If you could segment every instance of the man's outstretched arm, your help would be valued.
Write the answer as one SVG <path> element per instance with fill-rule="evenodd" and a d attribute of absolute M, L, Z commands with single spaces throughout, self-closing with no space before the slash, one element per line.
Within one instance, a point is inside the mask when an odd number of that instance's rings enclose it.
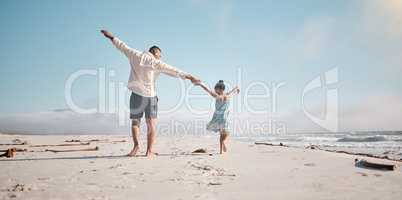
<path fill-rule="evenodd" d="M 200 83 L 201 81 L 201 80 L 195 77 L 190 74 L 186 74 L 184 77 L 184 78 L 189 80 L 194 84 Z"/>
<path fill-rule="evenodd" d="M 187 79 L 191 81 L 194 85 L 195 84 L 201 81 L 190 74 L 182 71 L 174 67 L 163 62 L 159 60 L 153 65 L 159 71 L 168 75 L 176 77 L 179 77 L 183 79 Z"/>
<path fill-rule="evenodd" d="M 131 48 L 123 42 L 113 35 L 113 34 L 106 30 L 101 30 L 101 32 L 104 36 L 112 41 L 112 42 L 116 47 L 118 49 L 128 57 L 130 57 L 134 55 L 136 55 L 141 52 Z"/>

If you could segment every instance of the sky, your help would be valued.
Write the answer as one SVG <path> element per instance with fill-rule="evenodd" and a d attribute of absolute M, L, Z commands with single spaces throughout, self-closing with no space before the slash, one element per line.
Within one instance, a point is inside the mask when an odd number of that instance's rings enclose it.
<path fill-rule="evenodd" d="M 40 113 L 47 113 L 41 123 L 32 122 L 32 127 L 45 126 L 47 118 L 58 118 L 61 110 L 71 109 L 66 100 L 65 90 L 67 79 L 80 70 L 94 70 L 100 75 L 103 69 L 107 76 L 106 89 L 99 85 L 97 76 L 82 76 L 73 83 L 71 95 L 75 103 L 81 108 L 96 108 L 104 100 L 109 108 L 111 101 L 99 99 L 99 88 L 104 89 L 108 98 L 118 96 L 107 89 L 110 83 L 117 87 L 127 81 L 130 67 L 126 58 L 107 40 L 98 32 L 102 29 L 107 29 L 133 48 L 143 51 L 153 45 L 161 46 L 164 61 L 198 77 L 211 86 L 221 79 L 233 86 L 238 84 L 242 92 L 233 99 L 233 112 L 236 117 L 258 121 L 263 121 L 273 116 L 284 122 L 290 130 L 320 130 L 328 128 L 308 117 L 306 112 L 321 119 L 330 108 L 324 109 L 329 98 L 336 98 L 336 130 L 401 130 L 402 104 L 402 81 L 400 77 L 402 70 L 402 0 L 344 0 L 324 1 L 312 0 L 290 1 L 260 1 L 252 3 L 245 1 L 192 0 L 154 1 L 117 1 L 87 0 L 58 1 L 44 0 L 40 1 L 4 0 L 0 9 L 0 21 L 2 41 L 0 48 L 0 119 L 0 132 L 38 117 Z M 213 99 L 206 97 L 202 90 L 168 76 L 161 76 L 157 82 L 160 110 L 168 110 L 179 104 L 178 108 L 163 116 L 207 119 L 213 111 Z M 334 69 L 336 70 L 336 83 L 330 88 L 324 87 L 308 91 L 302 105 L 303 91 L 311 81 Z M 265 95 L 274 83 L 283 85 L 277 90 L 275 104 L 272 95 Z M 182 99 L 194 94 L 204 94 L 204 99 L 193 99 L 183 105 Z M 328 97 L 325 93 L 330 89 L 336 89 L 337 97 Z M 197 114 L 188 109 L 188 105 L 204 112 Z M 266 111 L 262 113 L 255 113 L 249 109 Z M 78 117 L 69 113 L 70 119 Z M 125 90 L 126 100 L 129 93 Z"/>

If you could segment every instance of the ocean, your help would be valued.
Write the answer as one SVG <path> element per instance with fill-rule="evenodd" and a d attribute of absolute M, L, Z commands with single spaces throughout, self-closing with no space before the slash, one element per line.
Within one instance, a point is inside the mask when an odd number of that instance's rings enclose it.
<path fill-rule="evenodd" d="M 330 150 L 340 150 L 355 153 L 364 153 L 392 157 L 390 158 L 402 159 L 402 131 L 362 131 L 340 132 L 335 133 L 329 132 L 288 132 L 281 134 L 273 134 L 263 133 L 246 128 L 246 130 L 232 131 L 231 138 L 249 142 L 262 141 L 273 143 L 282 143 L 291 146 L 303 148 L 310 145 L 316 145 L 322 148 Z M 0 117 L 0 133 L 17 134 L 69 135 L 73 134 L 82 135 L 103 134 L 108 135 L 131 135 L 128 123 L 123 126 L 119 126 L 116 115 L 110 114 L 80 114 L 67 110 L 36 113 L 18 114 L 4 116 Z M 158 120 L 158 136 L 182 136 L 180 135 L 217 137 L 217 134 L 205 131 L 205 125 L 208 119 L 194 120 L 192 124 L 183 119 L 175 119 L 181 116 L 174 116 L 175 121 L 165 116 L 164 118 Z"/>
<path fill-rule="evenodd" d="M 364 131 L 360 132 L 338 132 L 334 133 L 322 132 L 307 132 L 299 133 L 275 134 L 267 134 L 259 136 L 239 137 L 240 140 L 255 141 L 261 141 L 276 144 L 282 143 L 294 147 L 304 148 L 310 145 L 316 145 L 323 149 L 332 150 L 339 150 L 354 153 L 364 153 L 381 156 L 387 156 L 394 159 L 402 159 L 402 131 Z"/>

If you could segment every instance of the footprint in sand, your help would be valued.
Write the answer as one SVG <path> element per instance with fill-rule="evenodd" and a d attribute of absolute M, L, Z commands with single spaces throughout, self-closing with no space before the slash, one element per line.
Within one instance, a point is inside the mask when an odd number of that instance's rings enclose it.
<path fill-rule="evenodd" d="M 79 178 L 77 177 L 71 176 L 73 177 L 68 178 L 67 180 L 70 182 L 78 182 L 79 180 Z"/>
<path fill-rule="evenodd" d="M 122 167 L 122 164 L 118 164 L 116 165 L 110 166 L 109 169 L 113 169 L 117 168 Z"/>
<path fill-rule="evenodd" d="M 304 166 L 313 167 L 317 165 L 314 163 L 305 163 Z"/>
<path fill-rule="evenodd" d="M 212 186 L 222 185 L 222 183 L 218 182 L 211 182 L 207 185 Z"/>
<path fill-rule="evenodd" d="M 136 188 L 136 185 L 115 185 L 114 188 L 117 189 L 131 189 L 129 188 L 133 189 Z"/>
<path fill-rule="evenodd" d="M 203 165 L 191 164 L 191 168 L 192 167 L 199 170 L 210 171 L 214 168 L 213 167 L 208 165 Z"/>
<path fill-rule="evenodd" d="M 207 200 L 215 200 L 217 199 L 214 194 L 210 193 L 204 193 L 202 194 L 198 194 L 194 196 L 194 199 Z"/>
<path fill-rule="evenodd" d="M 172 178 L 168 179 L 169 181 L 176 182 L 180 182 L 184 181 L 184 178 L 180 177 L 176 177 L 178 178 Z"/>
<path fill-rule="evenodd" d="M 52 179 L 48 177 L 40 177 L 38 178 L 37 179 L 37 180 L 42 181 L 47 181 Z"/>
<path fill-rule="evenodd" d="M 117 185 L 113 187 L 116 189 L 126 189 L 126 186 L 122 185 Z"/>
<path fill-rule="evenodd" d="M 361 175 L 362 176 L 367 177 L 369 175 L 367 173 L 361 172 L 356 172 L 356 173 Z"/>
<path fill-rule="evenodd" d="M 10 187 L 12 188 L 7 189 L 7 191 L 12 192 L 18 192 L 31 191 L 31 188 L 26 186 L 23 184 L 17 184 L 12 186 Z"/>
<path fill-rule="evenodd" d="M 261 153 L 276 153 L 276 151 L 275 151 L 264 150 L 264 151 L 259 152 Z"/>

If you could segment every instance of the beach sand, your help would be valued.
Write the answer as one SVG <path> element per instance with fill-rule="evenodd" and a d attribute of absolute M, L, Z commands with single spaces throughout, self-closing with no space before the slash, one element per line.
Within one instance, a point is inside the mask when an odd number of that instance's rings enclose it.
<path fill-rule="evenodd" d="M 48 136 L 10 135 L 0 134 L 0 144 L 12 143 L 16 139 L 27 141 L 28 145 L 19 145 L 14 147 L 37 151 L 35 152 L 18 152 L 14 158 L 0 158 L 0 199 L 176 199 L 332 199 L 400 199 L 402 195 L 402 171 L 398 162 L 387 161 L 399 165 L 395 171 L 384 171 L 361 168 L 354 166 L 354 159 L 362 157 L 316 150 L 256 145 L 252 142 L 245 142 L 229 139 L 228 146 L 229 153 L 218 155 L 218 138 L 196 137 L 175 137 L 159 136 L 154 148 L 160 155 L 150 159 L 145 157 L 124 157 L 132 147 L 131 137 L 127 136 L 105 136 L 101 135 L 81 136 Z M 78 139 L 84 142 L 89 139 L 109 140 L 92 142 L 88 145 L 77 146 L 31 147 L 29 145 L 57 144 L 67 144 L 64 140 Z M 96 151 L 55 153 L 51 152 L 39 152 L 48 149 L 71 149 L 92 148 L 96 146 L 100 149 Z M 194 155 L 190 153 L 197 148 L 206 148 L 209 153 Z M 145 137 L 141 135 L 142 140 L 140 156 L 144 154 L 145 146 Z M 6 149 L 12 146 L 1 145 L 0 149 Z"/>

